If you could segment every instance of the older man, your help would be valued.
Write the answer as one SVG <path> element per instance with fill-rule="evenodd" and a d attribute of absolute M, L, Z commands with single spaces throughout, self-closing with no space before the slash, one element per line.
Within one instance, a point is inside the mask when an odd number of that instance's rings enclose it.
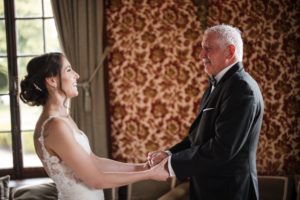
<path fill-rule="evenodd" d="M 201 101 L 199 113 L 190 128 L 188 136 L 167 151 L 157 151 L 148 153 L 148 160 L 151 165 L 155 165 L 163 159 L 168 157 L 168 167 L 170 175 L 175 176 L 180 180 L 189 179 L 190 183 L 190 189 L 189 198 L 195 200 L 254 200 L 259 198 L 256 165 L 256 151 L 262 122 L 264 106 L 262 96 L 258 85 L 254 79 L 245 71 L 242 64 L 243 50 L 243 43 L 239 29 L 223 24 L 208 28 L 205 32 L 202 43 L 202 50 L 200 56 L 207 73 L 211 81 L 208 88 L 205 92 Z"/>

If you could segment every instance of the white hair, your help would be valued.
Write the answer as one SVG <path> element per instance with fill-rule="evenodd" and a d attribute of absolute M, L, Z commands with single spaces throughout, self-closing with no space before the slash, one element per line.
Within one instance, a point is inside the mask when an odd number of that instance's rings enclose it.
<path fill-rule="evenodd" d="M 205 34 L 213 32 L 218 34 L 220 37 L 225 43 L 227 45 L 231 44 L 235 46 L 236 48 L 235 55 L 237 59 L 237 60 L 241 62 L 243 59 L 243 41 L 241 37 L 241 32 L 239 29 L 229 25 L 223 24 L 219 25 L 218 25 L 210 27 L 205 31 Z"/>

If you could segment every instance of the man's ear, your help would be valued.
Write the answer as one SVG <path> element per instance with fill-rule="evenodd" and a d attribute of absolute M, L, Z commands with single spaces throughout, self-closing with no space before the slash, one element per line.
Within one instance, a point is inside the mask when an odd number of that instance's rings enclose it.
<path fill-rule="evenodd" d="M 53 88 L 57 88 L 58 84 L 57 78 L 55 77 L 49 77 L 45 79 L 46 82 L 46 86 L 47 85 Z"/>
<path fill-rule="evenodd" d="M 230 44 L 229 46 L 228 44 L 227 53 L 227 59 L 231 60 L 234 56 L 235 55 L 236 47 L 234 45 Z"/>

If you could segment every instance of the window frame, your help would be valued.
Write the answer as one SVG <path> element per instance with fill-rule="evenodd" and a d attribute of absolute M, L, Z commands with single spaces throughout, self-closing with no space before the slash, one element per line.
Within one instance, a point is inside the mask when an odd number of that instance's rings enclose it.
<path fill-rule="evenodd" d="M 11 176 L 11 179 L 18 179 L 38 177 L 43 177 L 47 176 L 47 175 L 43 167 L 24 167 L 23 163 L 22 136 L 20 113 L 19 84 L 18 62 L 18 58 L 31 57 L 38 55 L 32 55 L 22 54 L 18 55 L 17 51 L 16 22 L 18 20 L 34 20 L 38 19 L 42 20 L 43 33 L 43 52 L 40 53 L 46 53 L 46 45 L 45 20 L 55 18 L 52 16 L 45 16 L 44 4 L 44 0 L 41 0 L 42 6 L 42 16 L 38 17 L 15 17 L 15 0 L 3 0 L 4 6 L 4 17 L 6 33 L 6 40 L 7 52 L 6 56 L 4 55 L 0 55 L 3 58 L 7 58 L 9 83 L 10 110 L 11 122 L 12 153 L 13 159 L 13 168 L 7 169 L 0 169 L 0 176 L 7 175 L 7 174 Z M 33 131 L 31 130 L 22 130 L 25 131 Z M 0 20 L 3 20 L 2 16 Z"/>

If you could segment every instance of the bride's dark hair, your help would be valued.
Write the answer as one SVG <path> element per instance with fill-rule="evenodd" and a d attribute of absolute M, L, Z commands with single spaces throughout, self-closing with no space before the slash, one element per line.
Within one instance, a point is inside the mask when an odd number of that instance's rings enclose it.
<path fill-rule="evenodd" d="M 59 79 L 61 79 L 61 73 L 60 73 L 62 66 L 62 60 L 63 54 L 58 52 L 49 53 L 38 56 L 33 58 L 28 62 L 27 67 L 27 74 L 20 84 L 21 88 L 20 97 L 23 102 L 30 105 L 35 106 L 43 105 L 47 102 L 48 96 L 48 91 L 45 84 L 45 79 L 49 77 L 59 76 Z"/>

